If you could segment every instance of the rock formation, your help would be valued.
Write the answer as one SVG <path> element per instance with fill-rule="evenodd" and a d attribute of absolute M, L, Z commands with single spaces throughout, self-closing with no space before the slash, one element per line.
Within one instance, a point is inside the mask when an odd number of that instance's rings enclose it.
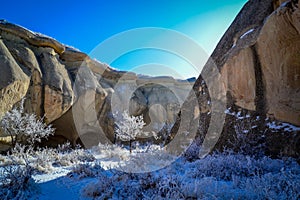
<path fill-rule="evenodd" d="M 300 126 L 300 19 L 299 1 L 249 0 L 245 5 L 219 42 L 210 59 L 205 66 L 202 73 L 194 85 L 194 91 L 200 103 L 212 100 L 212 105 L 208 105 L 208 109 L 200 109 L 201 115 L 193 115 L 201 120 L 198 135 L 203 136 L 211 134 L 217 134 L 213 131 L 209 132 L 210 126 L 206 123 L 213 118 L 214 112 L 212 106 L 218 102 L 226 103 L 226 110 L 219 110 L 220 113 L 226 113 L 222 131 L 207 142 L 203 143 L 202 150 L 207 148 L 207 152 L 213 149 L 222 150 L 225 146 L 229 147 L 237 137 L 236 132 L 239 127 L 252 126 L 244 133 L 253 132 L 247 136 L 257 138 L 256 144 L 262 143 L 258 138 L 262 139 L 266 145 L 266 151 L 272 155 L 282 154 L 296 156 L 300 156 L 300 129 L 292 125 Z M 189 109 L 192 114 L 191 100 L 183 104 L 183 109 Z M 173 134 L 178 132 L 179 119 L 172 130 Z M 247 117 L 249 118 L 248 126 L 244 122 Z M 210 95 L 202 95 L 204 90 Z M 225 101 L 223 96 L 219 94 L 226 94 Z M 201 132 L 204 126 L 205 131 Z"/>
<path fill-rule="evenodd" d="M 69 140 L 74 144 L 79 141 L 79 136 L 87 141 L 85 145 L 90 146 L 95 144 L 114 140 L 114 123 L 113 112 L 129 109 L 131 114 L 144 116 L 146 122 L 151 126 L 168 121 L 168 123 L 173 124 L 188 91 L 192 88 L 193 82 L 175 80 L 170 77 L 161 77 L 155 78 L 143 76 L 128 72 L 115 71 L 105 64 L 100 63 L 92 59 L 84 53 L 63 45 L 49 37 L 34 33 L 24 28 L 5 21 L 0 21 L 0 65 L 1 69 L 0 86 L 0 118 L 18 102 L 25 97 L 25 112 L 33 112 L 44 118 L 47 123 L 53 124 L 56 129 L 55 136 L 48 141 L 46 145 L 52 145 Z"/>
<path fill-rule="evenodd" d="M 300 135 L 299 131 L 300 119 L 300 13 L 298 0 L 249 0 L 245 5 L 220 41 L 193 87 L 193 93 L 187 94 L 193 82 L 181 81 L 168 77 L 150 78 L 131 73 L 116 71 L 105 64 L 95 61 L 84 53 L 63 45 L 51 38 L 30 31 L 26 29 L 4 21 L 0 21 L 0 118 L 25 96 L 26 98 L 25 110 L 29 112 L 35 112 L 38 116 L 45 117 L 45 122 L 53 124 L 56 129 L 56 135 L 47 143 L 54 145 L 69 139 L 74 144 L 80 140 L 87 141 L 86 146 L 91 146 L 101 142 L 114 141 L 114 112 L 127 109 L 134 115 L 143 115 L 148 125 L 148 128 L 158 126 L 163 122 L 170 124 L 176 122 L 167 141 L 169 142 L 182 133 L 197 132 L 197 143 L 202 144 L 200 152 L 209 152 L 213 149 L 221 150 L 225 147 L 237 148 L 231 144 L 241 142 L 241 134 L 246 136 L 242 139 L 245 144 L 238 146 L 249 145 L 254 149 L 264 143 L 265 151 L 271 155 L 300 156 Z"/>
<path fill-rule="evenodd" d="M 255 110 L 274 117 L 279 120 L 295 124 L 300 126 L 300 95 L 299 91 L 300 85 L 300 81 L 299 77 L 300 71 L 300 59 L 299 54 L 300 50 L 299 23 L 300 12 L 298 6 L 298 2 L 291 1 L 280 6 L 260 19 L 257 16 L 257 21 L 242 28 L 235 36 L 236 40 L 236 44 L 232 44 L 225 55 L 223 63 L 216 61 L 221 69 L 221 74 L 227 77 L 227 89 L 235 102 L 236 105 L 249 110 Z M 262 9 L 266 12 L 273 8 L 271 1 L 264 1 L 264 3 L 257 3 L 259 6 L 257 13 Z M 245 11 L 252 2 L 250 1 L 239 15 L 245 15 Z M 219 52 L 216 51 L 212 57 L 218 57 Z M 233 25 L 228 31 L 233 31 Z"/>

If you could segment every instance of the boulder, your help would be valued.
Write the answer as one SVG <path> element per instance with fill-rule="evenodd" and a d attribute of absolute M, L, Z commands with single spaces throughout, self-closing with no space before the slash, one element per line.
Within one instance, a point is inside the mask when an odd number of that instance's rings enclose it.
<path fill-rule="evenodd" d="M 29 87 L 30 79 L 24 72 L 17 63 L 14 59 L 12 55 L 2 40 L 0 38 L 0 65 L 1 69 L 0 82 L 0 118 L 8 111 L 12 108 L 12 106 L 25 96 Z"/>

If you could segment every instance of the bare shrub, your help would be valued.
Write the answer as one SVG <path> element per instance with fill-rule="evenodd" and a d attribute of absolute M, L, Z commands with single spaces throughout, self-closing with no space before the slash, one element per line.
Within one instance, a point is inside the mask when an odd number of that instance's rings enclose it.
<path fill-rule="evenodd" d="M 32 146 L 36 142 L 41 142 L 41 138 L 46 138 L 54 133 L 54 129 L 50 126 L 46 125 L 43 121 L 43 119 L 39 119 L 35 114 L 24 113 L 24 106 L 23 108 L 24 99 L 22 99 L 19 107 L 16 107 L 6 113 L 1 120 L 0 125 L 4 132 L 4 134 L 11 137 L 11 143 L 13 147 L 18 143 L 26 143 Z"/>
<path fill-rule="evenodd" d="M 34 184 L 32 177 L 35 171 L 34 165 L 35 161 L 36 153 L 34 149 L 34 144 L 37 142 L 41 142 L 41 139 L 46 138 L 54 133 L 54 129 L 50 126 L 48 126 L 44 123 L 42 119 L 38 119 L 36 115 L 32 114 L 24 113 L 24 106 L 23 108 L 24 99 L 20 102 L 20 106 L 13 109 L 5 114 L 0 123 L 1 127 L 4 131 L 5 134 L 11 137 L 11 142 L 13 147 L 10 151 L 6 157 L 6 164 L 1 169 L 2 174 L 1 175 L 0 185 L 2 186 L 0 190 L 0 196 L 4 199 L 9 199 L 14 198 L 18 199 L 23 198 L 26 193 Z"/>

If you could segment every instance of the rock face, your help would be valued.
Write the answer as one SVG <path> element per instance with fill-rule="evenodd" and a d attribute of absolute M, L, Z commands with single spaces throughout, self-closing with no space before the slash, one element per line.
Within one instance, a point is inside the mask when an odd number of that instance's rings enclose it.
<path fill-rule="evenodd" d="M 173 139 L 179 133 L 197 132 L 197 142 L 202 144 L 200 151 L 203 155 L 213 149 L 221 150 L 226 147 L 243 149 L 246 145 L 253 152 L 259 147 L 264 146 L 264 151 L 272 155 L 279 154 L 300 157 L 300 148 L 300 106 L 300 13 L 298 0 L 249 0 L 224 35 L 195 83 L 175 80 L 169 77 L 150 78 L 131 73 L 116 71 L 101 63 L 94 61 L 82 52 L 66 47 L 55 40 L 32 32 L 21 27 L 2 21 L 0 23 L 0 117 L 22 98 L 26 96 L 25 109 L 29 112 L 34 112 L 39 116 L 44 116 L 47 123 L 52 123 L 56 129 L 56 135 L 49 140 L 47 144 L 54 145 L 69 139 L 74 144 L 80 140 L 87 146 L 95 145 L 99 142 L 109 142 L 114 140 L 114 120 L 113 113 L 127 109 L 134 115 L 143 115 L 147 123 L 146 129 L 150 130 L 155 126 L 159 132 L 164 121 L 171 125 L 175 122 L 167 142 Z M 193 92 L 188 93 L 194 83 Z M 238 142 L 238 147 L 232 144 Z M 178 139 L 178 146 L 182 145 Z"/>
<path fill-rule="evenodd" d="M 0 61 L 1 69 L 0 92 L 0 98 L 1 102 L 0 107 L 0 111 L 2 115 L 6 112 L 11 109 L 14 104 L 20 100 L 26 93 L 29 86 L 30 79 L 29 78 L 23 71 L 16 62 L 13 57 L 1 39 L 0 41 Z"/>
<path fill-rule="evenodd" d="M 1 64 L 1 71 L 4 70 L 1 74 L 1 88 L 8 89 L 12 81 L 21 81 L 21 85 L 10 92 L 9 102 L 1 101 L 1 107 L 3 108 L 0 113 L 0 117 L 13 106 L 17 102 L 22 98 L 26 96 L 26 110 L 34 112 L 40 116 L 45 116 L 46 122 L 50 123 L 66 112 L 72 105 L 74 98 L 71 82 L 67 71 L 60 61 L 59 56 L 53 48 L 56 43 L 49 39 L 44 39 L 49 42 L 41 41 L 41 46 L 31 46 L 39 44 L 38 36 L 33 37 L 34 35 L 28 31 L 17 26 L 4 22 L 0 23 L 1 39 L 1 55 L 2 53 L 4 58 L 0 61 L 8 64 Z M 14 77 L 10 77 L 9 71 Z M 1 99 L 5 97 L 5 95 L 1 95 Z M 8 71 L 4 69 L 8 67 Z M 5 80 L 9 78 L 12 80 Z M 34 42 L 30 42 L 32 39 Z"/>
<path fill-rule="evenodd" d="M 246 17 L 248 8 L 258 6 L 256 14 L 260 13 L 260 9 L 264 9 L 265 14 L 260 16 L 252 13 L 256 19 L 251 24 L 238 28 L 242 31 L 235 35 L 235 43 L 227 51 L 222 61 L 215 59 L 217 64 L 220 68 L 221 73 L 226 79 L 226 86 L 230 96 L 236 105 L 249 110 L 257 111 L 282 121 L 291 123 L 300 126 L 300 81 L 299 77 L 300 73 L 300 59 L 299 55 L 300 49 L 300 37 L 299 32 L 300 28 L 299 17 L 300 19 L 299 1 L 286 1 L 277 8 L 272 7 L 278 5 L 276 2 L 268 1 L 261 2 L 257 1 L 249 1 L 236 19 L 236 21 L 243 21 L 239 18 Z M 212 58 L 221 57 L 221 50 L 216 50 Z M 234 24 L 229 28 L 228 33 L 234 32 Z M 224 43 L 224 39 L 229 40 L 224 37 L 221 41 L 217 48 Z"/>
<path fill-rule="evenodd" d="M 227 110 L 219 111 L 226 114 L 222 132 L 216 137 L 216 141 L 211 140 L 210 150 L 213 148 L 223 149 L 225 146 L 229 147 L 233 140 L 237 138 L 235 134 L 240 126 L 248 126 L 253 123 L 248 131 L 255 132 L 256 138 L 263 138 L 267 145 L 267 151 L 271 154 L 277 154 L 282 153 L 286 155 L 299 156 L 300 137 L 299 128 L 278 128 L 283 122 L 294 125 L 300 126 L 300 28 L 300 12 L 298 0 L 287 1 L 257 0 L 250 0 L 245 5 L 218 44 L 209 61 L 205 66 L 203 72 L 197 80 L 194 86 L 194 91 L 201 105 L 205 101 L 221 102 L 226 103 Z M 202 123 L 212 118 L 213 112 L 212 106 L 208 105 L 208 110 L 200 109 L 201 115 L 197 117 L 200 121 L 199 135 L 209 134 L 209 126 Z M 226 93 L 226 97 L 225 101 L 219 96 L 213 93 L 216 91 L 222 91 Z M 183 106 L 183 109 L 188 109 L 192 112 L 191 108 L 189 108 L 190 102 L 186 102 Z M 244 120 L 248 115 L 251 121 L 246 125 Z M 209 93 L 209 96 L 203 95 L 203 88 Z M 177 130 L 177 122 L 173 129 L 173 135 Z M 212 75 L 214 69 L 217 69 L 217 75 Z M 206 126 L 204 132 L 201 132 L 201 126 Z M 210 90 L 212 85 L 216 85 L 214 90 Z M 278 124 L 270 128 L 270 124 Z M 203 86 L 203 82 L 207 83 Z"/>
<path fill-rule="evenodd" d="M 25 97 L 25 111 L 35 113 L 39 116 L 44 118 L 47 123 L 52 123 L 56 130 L 55 136 L 45 143 L 49 145 L 55 145 L 66 140 L 70 141 L 74 144 L 80 140 L 78 136 L 86 141 L 86 146 L 96 145 L 100 142 L 114 141 L 114 122 L 113 113 L 117 111 L 128 110 L 134 115 L 143 115 L 149 128 L 157 124 L 166 122 L 173 124 L 179 111 L 180 107 L 192 86 L 194 82 L 179 81 L 169 77 L 154 78 L 143 76 L 138 76 L 134 73 L 115 71 L 106 65 L 93 60 L 83 53 L 63 45 L 51 38 L 34 33 L 26 29 L 4 21 L 0 21 L 0 67 L 1 71 L 0 80 L 0 118 L 18 102 Z"/>
<path fill-rule="evenodd" d="M 300 110 L 299 103 L 300 95 L 299 91 L 300 81 L 299 77 L 300 71 L 299 53 L 300 49 L 299 24 L 299 9 L 297 6 L 298 2 L 288 2 L 285 6 L 281 6 L 264 18 L 264 24 L 252 24 L 242 32 L 236 36 L 236 44 L 232 48 L 228 50 L 225 63 L 221 63 L 221 72 L 227 79 L 227 89 L 235 102 L 235 104 L 243 108 L 260 111 L 279 120 L 295 124 L 300 126 Z M 231 75 L 236 73 L 236 77 Z M 268 7 L 271 8 L 271 2 Z M 266 6 L 269 2 L 265 2 Z"/>
<path fill-rule="evenodd" d="M 300 126 L 300 47 L 300 16 L 299 1 L 294 3 L 290 2 L 285 7 L 281 7 L 270 16 L 266 24 L 262 29 L 257 41 L 256 47 L 258 56 L 261 55 L 260 62 L 263 78 L 265 90 L 266 110 L 267 114 L 272 115 L 277 119 L 295 124 Z"/>

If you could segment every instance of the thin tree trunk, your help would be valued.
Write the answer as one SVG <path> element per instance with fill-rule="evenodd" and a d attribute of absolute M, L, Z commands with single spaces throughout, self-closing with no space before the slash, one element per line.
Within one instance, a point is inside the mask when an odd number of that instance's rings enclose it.
<path fill-rule="evenodd" d="M 116 144 L 116 138 L 117 140 L 116 134 L 114 134 L 113 144 Z"/>
<path fill-rule="evenodd" d="M 11 139 L 11 143 L 14 148 L 16 144 L 16 142 L 13 135 L 10 135 Z"/>

